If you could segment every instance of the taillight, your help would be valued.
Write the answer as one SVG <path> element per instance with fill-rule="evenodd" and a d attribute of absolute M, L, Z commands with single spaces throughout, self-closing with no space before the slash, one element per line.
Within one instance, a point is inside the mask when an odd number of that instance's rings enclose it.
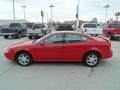
<path fill-rule="evenodd" d="M 110 42 L 109 38 L 105 37 L 99 37 L 105 40 L 108 44 L 108 49 L 111 49 L 111 40 Z"/>

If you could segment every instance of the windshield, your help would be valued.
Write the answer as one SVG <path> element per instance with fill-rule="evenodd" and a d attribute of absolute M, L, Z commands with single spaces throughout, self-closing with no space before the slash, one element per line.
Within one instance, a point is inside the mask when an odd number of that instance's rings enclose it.
<path fill-rule="evenodd" d="M 73 30 L 73 29 L 72 25 L 59 25 L 57 29 L 58 30 Z"/>

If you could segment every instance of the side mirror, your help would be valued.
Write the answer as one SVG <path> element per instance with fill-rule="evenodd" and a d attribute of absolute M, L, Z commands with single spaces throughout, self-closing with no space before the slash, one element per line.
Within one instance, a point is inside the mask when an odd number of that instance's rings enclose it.
<path fill-rule="evenodd" d="M 41 41 L 39 45 L 44 46 L 44 41 Z"/>

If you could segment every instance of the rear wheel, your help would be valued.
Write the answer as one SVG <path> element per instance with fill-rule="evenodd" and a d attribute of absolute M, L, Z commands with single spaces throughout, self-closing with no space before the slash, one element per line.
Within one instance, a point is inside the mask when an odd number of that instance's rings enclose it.
<path fill-rule="evenodd" d="M 21 52 L 16 55 L 16 60 L 19 65 L 23 66 L 27 66 L 31 64 L 32 62 L 32 58 L 31 54 L 30 54 L 26 52 Z"/>
<path fill-rule="evenodd" d="M 97 53 L 93 52 L 89 52 L 91 53 L 86 54 L 84 58 L 84 61 L 83 61 L 85 65 L 89 66 L 90 67 L 94 67 L 99 63 L 100 57 Z"/>
<path fill-rule="evenodd" d="M 4 38 L 7 39 L 8 39 L 9 36 L 5 35 Z"/>
<path fill-rule="evenodd" d="M 110 32 L 108 35 L 108 37 L 110 40 L 114 40 L 114 38 Z"/>
<path fill-rule="evenodd" d="M 21 34 L 20 32 L 17 36 L 16 34 L 16 38 L 19 39 L 21 38 Z"/>

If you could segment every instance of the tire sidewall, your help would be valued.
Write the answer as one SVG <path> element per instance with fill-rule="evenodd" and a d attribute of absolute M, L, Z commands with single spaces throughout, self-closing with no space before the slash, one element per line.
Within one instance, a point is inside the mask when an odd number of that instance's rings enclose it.
<path fill-rule="evenodd" d="M 85 55 L 83 63 L 87 66 L 89 67 L 93 67 L 97 66 L 100 60 L 100 56 L 96 53 L 95 52 L 91 52 Z M 88 55 L 89 57 L 91 55 L 95 55 L 98 59 L 97 58 L 97 63 L 94 65 L 89 65 L 87 62 Z"/>
<path fill-rule="evenodd" d="M 32 63 L 32 59 L 33 60 L 31 55 L 27 52 L 21 52 L 16 55 L 16 60 L 17 64 L 19 64 L 21 66 L 28 66 Z M 29 63 L 28 63 L 25 65 L 21 64 L 19 60 L 18 61 L 18 57 L 22 54 L 25 54 L 26 55 L 30 58 Z"/>

